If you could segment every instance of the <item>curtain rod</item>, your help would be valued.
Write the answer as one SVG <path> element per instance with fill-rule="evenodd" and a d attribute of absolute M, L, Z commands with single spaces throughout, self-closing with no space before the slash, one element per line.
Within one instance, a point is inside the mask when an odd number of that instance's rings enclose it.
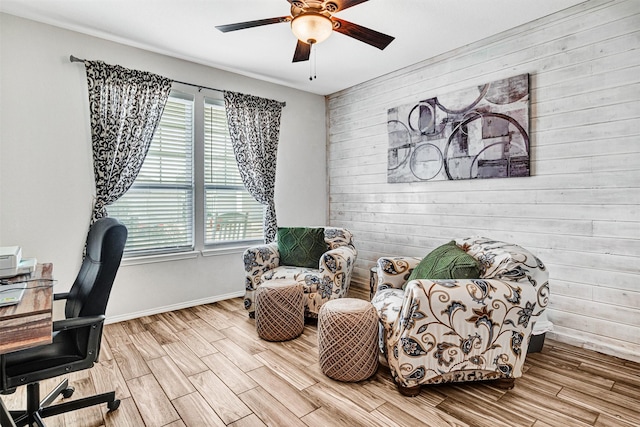
<path fill-rule="evenodd" d="M 196 87 L 200 90 L 205 89 L 207 89 L 220 92 L 226 92 L 223 90 L 219 89 L 201 85 L 194 84 L 186 82 L 174 80 L 172 80 L 173 82 L 182 84 L 194 87 Z M 85 60 L 84 59 L 78 58 L 72 55 L 71 54 L 69 58 L 70 62 L 83 62 L 84 64 Z"/>

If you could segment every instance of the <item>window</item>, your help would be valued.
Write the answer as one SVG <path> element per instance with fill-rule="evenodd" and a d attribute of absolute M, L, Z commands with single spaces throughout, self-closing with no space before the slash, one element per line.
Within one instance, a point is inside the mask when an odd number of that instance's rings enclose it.
<path fill-rule="evenodd" d="M 188 95 L 172 91 L 140 172 L 133 185 L 126 194 L 108 208 L 109 215 L 118 218 L 127 226 L 129 233 L 125 251 L 125 256 L 131 256 L 184 251 L 238 241 L 250 241 L 263 239 L 262 223 L 263 207 L 245 190 L 240 177 L 228 132 L 223 100 L 205 98 L 199 94 Z"/>
<path fill-rule="evenodd" d="M 215 243 L 230 240 L 254 240 L 263 238 L 263 206 L 254 199 L 247 191 L 244 186 L 238 169 L 229 135 L 223 101 L 208 99 L 205 102 L 204 127 L 204 149 L 205 169 L 204 173 L 205 191 L 205 204 L 206 222 L 205 243 Z"/>

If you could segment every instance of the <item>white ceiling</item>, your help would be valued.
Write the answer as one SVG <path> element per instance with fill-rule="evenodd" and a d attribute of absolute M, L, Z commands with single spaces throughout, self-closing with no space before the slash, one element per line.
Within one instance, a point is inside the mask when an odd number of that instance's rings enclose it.
<path fill-rule="evenodd" d="M 218 31 L 214 26 L 225 24 L 290 15 L 290 4 L 285 0 L 0 0 L 0 11 L 156 52 L 322 95 L 330 94 L 553 13 L 584 1 L 579 0 L 371 0 L 336 13 L 339 18 L 394 36 L 395 40 L 383 51 L 336 32 L 318 47 L 315 53 L 317 79 L 309 82 L 310 62 L 291 63 L 296 43 L 288 22 L 225 33 Z"/>

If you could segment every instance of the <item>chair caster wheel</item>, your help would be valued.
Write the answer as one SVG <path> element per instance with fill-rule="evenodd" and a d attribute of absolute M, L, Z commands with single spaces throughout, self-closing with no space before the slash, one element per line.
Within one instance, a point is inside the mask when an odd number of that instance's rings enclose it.
<path fill-rule="evenodd" d="M 72 396 L 75 390 L 75 388 L 73 387 L 67 387 L 66 389 L 62 390 L 61 395 L 62 393 L 63 398 L 68 398 Z"/>
<path fill-rule="evenodd" d="M 107 403 L 107 406 L 110 412 L 114 411 L 118 409 L 120 405 L 120 400 L 118 399 L 114 399 L 116 400 Z"/>

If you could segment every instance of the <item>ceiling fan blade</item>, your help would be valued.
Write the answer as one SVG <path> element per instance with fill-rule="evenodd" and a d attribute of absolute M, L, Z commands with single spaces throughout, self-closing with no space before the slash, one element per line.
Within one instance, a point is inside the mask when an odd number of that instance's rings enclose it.
<path fill-rule="evenodd" d="M 340 11 L 357 5 L 365 2 L 369 0 L 334 0 L 332 1 L 338 5 L 338 11 Z"/>
<path fill-rule="evenodd" d="M 311 45 L 298 40 L 297 43 L 292 63 L 298 62 L 305 61 L 309 60 L 311 49 Z"/>
<path fill-rule="evenodd" d="M 284 17 L 279 17 L 257 20 L 238 23 L 222 25 L 214 27 L 222 32 L 227 32 L 239 30 L 272 24 L 287 22 L 291 21 L 291 16 L 282 16 Z"/>
<path fill-rule="evenodd" d="M 381 50 L 385 49 L 395 38 L 393 37 L 376 31 L 332 16 L 332 21 L 339 23 L 339 27 L 334 25 L 334 30 L 368 44 L 376 47 Z"/>

